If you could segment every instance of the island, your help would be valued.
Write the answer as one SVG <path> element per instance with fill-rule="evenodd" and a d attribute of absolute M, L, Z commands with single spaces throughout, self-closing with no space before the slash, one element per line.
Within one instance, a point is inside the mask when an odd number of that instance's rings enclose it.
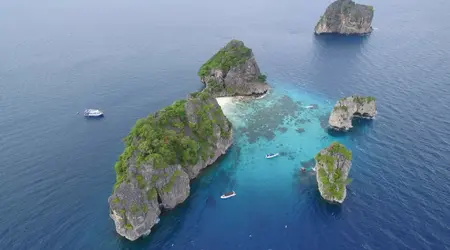
<path fill-rule="evenodd" d="M 243 42 L 238 40 L 232 40 L 221 49 L 204 64 L 203 64 L 198 72 L 198 74 L 201 80 L 206 86 L 205 92 L 207 91 L 216 97 L 231 96 L 260 96 L 265 94 L 269 90 L 269 86 L 266 82 L 266 75 L 262 74 L 257 64 L 253 53 L 251 49 L 245 46 Z"/>
<path fill-rule="evenodd" d="M 172 209 L 187 199 L 190 193 L 190 181 L 198 176 L 201 170 L 215 162 L 232 144 L 232 124 L 225 116 L 215 97 L 221 96 L 248 95 L 260 95 L 265 93 L 269 88 L 264 75 L 261 74 L 252 52 L 241 41 L 233 40 L 202 66 L 199 72 L 201 79 L 207 86 L 202 91 L 190 94 L 187 99 L 175 101 L 172 105 L 168 106 L 145 118 L 138 120 L 124 140 L 125 148 L 115 165 L 116 177 L 112 195 L 108 199 L 110 211 L 110 216 L 114 221 L 117 233 L 132 241 L 151 233 L 152 227 L 159 222 L 159 216 L 165 210 Z"/>
<path fill-rule="evenodd" d="M 372 27 L 371 25 L 374 13 L 374 10 L 372 6 L 357 4 L 351 0 L 337 0 L 330 4 L 320 19 L 315 27 L 315 34 L 319 35 L 322 34 L 331 34 L 354 35 L 364 35 L 372 32 Z"/>
<path fill-rule="evenodd" d="M 333 142 L 330 146 L 321 150 L 315 157 L 316 164 L 314 165 L 317 172 L 316 177 L 320 194 L 322 198 L 332 203 L 342 203 L 346 197 L 346 187 L 351 181 L 348 176 L 351 167 L 352 153 L 345 146 L 337 142 Z"/>
<path fill-rule="evenodd" d="M 349 130 L 352 126 L 352 121 L 353 117 L 367 118 L 370 119 L 375 117 L 377 113 L 376 108 L 376 99 L 371 96 L 358 96 L 354 95 L 352 96 L 340 99 L 335 105 L 330 115 L 329 120 L 329 125 L 332 129 L 339 130 Z"/>

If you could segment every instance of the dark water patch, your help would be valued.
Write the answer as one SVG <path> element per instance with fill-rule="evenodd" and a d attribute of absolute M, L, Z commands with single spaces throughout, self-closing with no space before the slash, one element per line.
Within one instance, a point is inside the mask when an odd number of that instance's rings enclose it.
<path fill-rule="evenodd" d="M 301 166 L 307 169 L 312 168 L 315 166 L 315 162 L 316 163 L 314 158 L 311 159 L 307 161 L 301 161 Z"/>
<path fill-rule="evenodd" d="M 320 124 L 321 128 L 325 130 L 327 129 L 329 125 L 328 123 L 329 117 L 331 113 L 329 111 L 329 113 L 322 115 L 320 115 L 318 119 L 319 119 Z"/>
<path fill-rule="evenodd" d="M 347 36 L 343 36 L 338 34 L 334 34 L 330 33 L 332 34 L 323 34 L 314 36 L 315 41 L 320 44 L 324 46 L 329 46 L 338 45 L 342 46 L 342 44 L 344 44 L 348 46 L 361 45 L 365 44 L 368 40 L 370 34 L 365 35 Z"/>
<path fill-rule="evenodd" d="M 282 133 L 283 133 L 287 132 L 288 128 L 284 127 L 279 127 L 277 130 Z"/>
<path fill-rule="evenodd" d="M 298 126 L 302 125 L 303 124 L 310 123 L 311 121 L 312 120 L 305 118 L 307 119 L 303 118 L 299 118 L 301 119 L 296 119 L 295 121 L 295 125 Z"/>
<path fill-rule="evenodd" d="M 295 152 L 291 152 L 283 151 L 279 153 L 281 155 L 279 156 L 287 157 L 289 161 L 290 160 L 295 160 L 297 153 Z"/>
<path fill-rule="evenodd" d="M 296 132 L 300 133 L 304 133 L 305 131 L 305 129 L 303 128 L 298 128 L 297 127 Z"/>
<path fill-rule="evenodd" d="M 247 124 L 247 128 L 241 128 L 239 131 L 247 136 L 248 140 L 250 144 L 256 143 L 258 139 L 263 138 L 269 141 L 273 140 L 275 137 L 275 131 L 285 132 L 288 130 L 284 127 L 280 127 L 284 122 L 289 121 L 294 121 L 295 117 L 299 116 L 301 108 L 293 99 L 288 96 L 284 95 L 276 100 L 268 107 L 259 107 L 258 104 L 254 104 L 255 111 L 252 115 Z M 270 113 L 267 112 L 270 110 Z"/>
<path fill-rule="evenodd" d="M 306 190 L 315 191 L 317 188 L 317 183 L 315 175 L 316 174 L 312 171 L 301 171 L 301 167 L 299 167 L 294 169 L 292 174 L 294 179 L 297 180 L 294 184 L 296 187 L 300 187 Z"/>
<path fill-rule="evenodd" d="M 326 131 L 330 136 L 339 138 L 340 137 L 345 137 L 347 136 L 353 139 L 357 137 L 365 135 L 365 134 L 373 128 L 373 119 L 355 118 L 352 121 L 352 128 L 346 131 L 338 130 L 328 127 L 327 126 Z"/>
<path fill-rule="evenodd" d="M 209 195 L 207 198 L 206 203 L 207 207 L 215 208 L 216 206 L 216 197 L 212 195 Z"/>

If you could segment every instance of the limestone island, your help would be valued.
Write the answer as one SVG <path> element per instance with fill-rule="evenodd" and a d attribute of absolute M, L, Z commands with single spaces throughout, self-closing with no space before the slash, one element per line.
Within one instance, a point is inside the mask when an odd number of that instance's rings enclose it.
<path fill-rule="evenodd" d="M 317 172 L 316 177 L 319 191 L 323 199 L 333 203 L 342 203 L 346 197 L 346 185 L 352 181 L 348 177 L 351 166 L 352 155 L 351 151 L 345 148 L 345 146 L 337 142 L 334 142 L 328 147 L 321 150 L 315 157 L 316 164 L 315 168 Z"/>
<path fill-rule="evenodd" d="M 115 165 L 116 179 L 112 194 L 108 200 L 110 211 L 110 216 L 114 221 L 117 233 L 130 240 L 135 240 L 142 236 L 150 234 L 152 227 L 159 222 L 159 216 L 163 210 L 172 209 L 186 200 L 190 193 L 190 181 L 199 175 L 201 170 L 215 162 L 232 145 L 232 124 L 225 116 L 215 97 L 219 96 L 248 95 L 257 95 L 265 93 L 268 89 L 264 76 L 260 74 L 258 66 L 250 49 L 246 48 L 242 42 L 233 40 L 212 58 L 200 69 L 199 74 L 207 86 L 203 91 L 191 94 L 184 100 L 178 100 L 171 105 L 145 118 L 138 120 L 128 135 L 124 140 L 125 148 Z"/>
<path fill-rule="evenodd" d="M 354 35 L 363 35 L 371 33 L 372 29 L 371 25 L 374 13 L 374 10 L 372 6 L 357 4 L 351 0 L 336 0 L 328 6 L 324 14 L 322 15 L 315 28 L 315 34 L 319 35 L 322 34 L 331 34 Z"/>
<path fill-rule="evenodd" d="M 266 76 L 261 73 L 251 49 L 247 48 L 242 41 L 236 40 L 231 40 L 228 44 L 220 50 L 204 64 L 203 64 L 198 72 L 198 74 L 201 80 L 206 86 L 206 91 L 210 92 L 214 97 L 235 96 L 260 96 L 265 94 L 269 90 L 269 86 L 266 82 Z"/>
<path fill-rule="evenodd" d="M 352 121 L 353 117 L 370 118 L 374 118 L 377 112 L 376 109 L 376 99 L 371 96 L 364 97 L 360 96 L 352 96 L 340 99 L 335 105 L 331 114 L 329 118 L 329 126 L 334 129 L 339 130 L 347 130 L 352 128 Z"/>

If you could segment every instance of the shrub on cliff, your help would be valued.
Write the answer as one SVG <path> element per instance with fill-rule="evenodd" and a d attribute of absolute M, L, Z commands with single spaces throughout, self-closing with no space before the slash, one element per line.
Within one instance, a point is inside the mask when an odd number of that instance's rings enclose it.
<path fill-rule="evenodd" d="M 224 73 L 228 72 L 230 68 L 241 65 L 247 61 L 252 55 L 252 50 L 246 47 L 243 42 L 236 40 L 231 40 L 226 46 L 221 49 L 212 57 L 204 64 L 203 64 L 198 73 L 199 77 L 204 77 L 208 75 L 212 69 L 221 69 Z"/>
<path fill-rule="evenodd" d="M 116 175 L 116 183 L 114 189 L 128 178 L 127 174 L 128 162 L 134 156 L 138 167 L 142 163 L 150 163 L 156 168 L 164 168 L 169 165 L 178 164 L 185 166 L 196 164 L 200 158 L 205 160 L 210 155 L 209 148 L 214 131 L 213 127 L 216 123 L 220 128 L 223 137 L 230 136 L 229 130 L 223 129 L 224 125 L 222 109 L 206 101 L 211 97 L 206 93 L 192 93 L 191 99 L 178 101 L 154 114 L 142 119 L 138 120 L 128 135 L 124 140 L 125 148 L 115 165 Z M 189 122 L 188 119 L 185 106 L 188 101 L 196 103 L 199 107 L 196 111 L 197 123 Z"/>

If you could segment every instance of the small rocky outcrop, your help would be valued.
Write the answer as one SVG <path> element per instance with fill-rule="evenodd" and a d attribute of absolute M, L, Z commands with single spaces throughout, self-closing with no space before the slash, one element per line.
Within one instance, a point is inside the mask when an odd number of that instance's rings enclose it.
<path fill-rule="evenodd" d="M 269 86 L 266 82 L 266 76 L 261 73 L 251 49 L 247 48 L 242 41 L 232 40 L 226 46 L 221 49 L 201 67 L 198 73 L 202 82 L 207 85 L 205 91 L 207 91 L 216 97 L 229 96 L 258 96 L 263 95 L 269 90 Z"/>
<path fill-rule="evenodd" d="M 331 114 L 329 118 L 329 126 L 334 129 L 339 130 L 347 130 L 352 128 L 352 121 L 353 117 L 372 118 L 376 116 L 376 101 L 374 97 L 369 96 L 365 97 L 359 96 L 351 96 L 349 97 L 343 98 L 336 103 Z"/>
<path fill-rule="evenodd" d="M 315 157 L 316 164 L 314 165 L 317 172 L 316 177 L 320 194 L 326 200 L 333 203 L 342 203 L 345 199 L 347 194 L 346 187 L 351 181 L 348 176 L 351 166 L 352 153 L 341 144 L 337 142 L 334 142 L 328 147 L 321 150 Z"/>
<path fill-rule="evenodd" d="M 347 35 L 364 35 L 372 32 L 371 22 L 372 22 L 374 11 L 372 6 L 357 4 L 351 0 L 337 0 L 329 5 L 324 14 L 322 15 L 315 28 L 315 34 L 322 34 L 331 33 Z"/>
<path fill-rule="evenodd" d="M 214 98 L 205 92 L 191 94 L 187 100 L 180 100 L 148 117 L 138 120 L 124 141 L 126 146 L 115 166 L 116 174 L 116 182 L 113 193 L 108 200 L 110 211 L 110 217 L 114 220 L 117 232 L 128 239 L 133 240 L 150 233 L 152 228 L 159 220 L 162 209 L 171 209 L 186 200 L 190 193 L 190 180 L 196 177 L 202 169 L 216 161 L 232 145 L 232 131 L 231 124 Z"/>

